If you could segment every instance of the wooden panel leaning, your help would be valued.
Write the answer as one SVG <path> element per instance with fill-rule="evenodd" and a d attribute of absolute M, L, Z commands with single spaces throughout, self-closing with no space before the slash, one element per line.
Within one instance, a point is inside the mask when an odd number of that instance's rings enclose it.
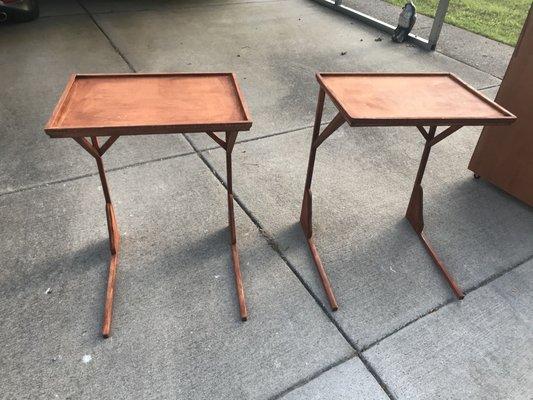
<path fill-rule="evenodd" d="M 506 73 L 496 96 L 496 101 L 508 108 L 518 116 L 518 121 L 510 127 L 485 127 L 480 137 L 468 167 L 479 177 L 480 176 L 529 205 L 533 207 L 533 115 L 532 111 L 533 101 L 533 6 L 530 11 Z"/>

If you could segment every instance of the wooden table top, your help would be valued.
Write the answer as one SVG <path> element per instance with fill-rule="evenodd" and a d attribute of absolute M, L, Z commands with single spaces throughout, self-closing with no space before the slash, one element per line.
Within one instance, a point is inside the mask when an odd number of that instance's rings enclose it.
<path fill-rule="evenodd" d="M 317 73 L 317 81 L 327 93 L 351 126 L 370 126 L 463 125 L 485 125 L 508 124 L 517 119 L 514 115 L 487 98 L 451 73 Z"/>
<path fill-rule="evenodd" d="M 51 137 L 68 137 L 180 133 L 214 131 L 238 131 L 249 130 L 252 123 L 234 74 L 230 73 L 171 73 L 167 74 L 132 74 L 72 75 L 44 131 Z"/>

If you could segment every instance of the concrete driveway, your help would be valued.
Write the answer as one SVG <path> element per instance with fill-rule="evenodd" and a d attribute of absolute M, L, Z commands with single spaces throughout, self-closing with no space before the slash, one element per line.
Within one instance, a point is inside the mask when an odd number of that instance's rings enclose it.
<path fill-rule="evenodd" d="M 427 234 L 468 295 L 458 302 L 404 218 L 424 139 L 411 128 L 342 129 L 323 144 L 318 154 L 314 187 L 316 241 L 341 307 L 331 313 L 298 221 L 318 86 L 313 74 L 318 71 L 450 71 L 493 98 L 501 79 L 488 70 L 441 52 L 429 53 L 409 45 L 393 45 L 384 34 L 307 0 L 97 1 L 42 1 L 42 17 L 31 23 L 0 27 L 0 75 L 3 79 L 0 106 L 0 399 L 524 399 L 533 397 L 533 211 L 486 181 L 473 179 L 467 166 L 481 128 L 465 128 L 436 146 L 424 179 Z M 250 319 L 243 323 L 239 319 L 228 240 L 226 208 L 224 154 L 208 136 L 196 134 L 120 138 L 104 157 L 123 242 L 118 274 L 112 338 L 102 339 L 99 334 L 107 274 L 108 254 L 104 202 L 94 160 L 72 140 L 50 140 L 42 130 L 71 73 L 168 71 L 236 71 L 254 121 L 251 132 L 241 134 L 234 150 L 234 184 L 240 254 Z M 324 121 L 329 121 L 335 109 L 327 103 Z"/>

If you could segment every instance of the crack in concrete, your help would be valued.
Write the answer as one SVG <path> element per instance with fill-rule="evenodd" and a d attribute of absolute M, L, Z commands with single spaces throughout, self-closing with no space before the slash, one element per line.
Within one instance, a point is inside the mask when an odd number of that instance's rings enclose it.
<path fill-rule="evenodd" d="M 423 318 L 431 314 L 440 310 L 450 304 L 462 300 L 458 300 L 454 297 L 451 297 L 444 302 L 430 310 L 428 312 L 417 317 L 394 330 L 361 349 L 362 353 L 366 351 L 398 332 L 411 325 Z M 469 288 L 463 290 L 465 295 L 473 292 L 487 285 L 510 272 L 530 261 L 533 260 L 533 255 L 521 261 L 491 276 L 477 284 Z"/>
<path fill-rule="evenodd" d="M 364 352 L 386 339 L 423 318 L 433 313 L 458 300 L 452 297 L 423 314 L 410 321 L 367 346 L 359 348 L 344 330 L 340 324 L 329 311 L 326 304 L 323 303 L 288 259 L 281 249 L 281 247 L 269 232 L 264 227 L 258 219 L 254 216 L 252 212 L 244 203 L 237 194 L 234 194 L 234 199 L 241 208 L 257 227 L 260 233 L 270 246 L 280 257 L 294 274 L 310 295 L 343 337 L 354 350 L 357 356 L 361 361 L 383 390 L 391 400 L 395 400 L 395 397 L 380 376 L 367 359 Z M 495 274 L 470 288 L 464 290 L 465 294 L 470 293 L 478 289 L 483 287 L 531 260 L 532 256 L 514 265 Z M 300 381 L 270 399 L 277 399 L 318 377 L 324 373 L 346 361 L 334 363 L 320 371 L 311 378 Z M 191 146 L 202 161 L 208 168 L 219 182 L 227 189 L 226 183 L 223 178 L 205 157 L 202 153 L 207 150 L 201 151 L 187 138 Z"/>
<path fill-rule="evenodd" d="M 358 356 L 351 356 L 340 360 L 325 367 L 320 369 L 315 373 L 299 381 L 293 385 L 279 393 L 269 398 L 269 400 L 278 400 L 280 399 L 289 393 L 303 386 L 317 378 L 323 374 L 338 366 L 339 366 L 353 359 Z"/>
<path fill-rule="evenodd" d="M 484 87 L 477 89 L 477 90 L 481 91 L 497 87 L 498 87 L 502 84 L 498 83 L 500 84 L 495 84 Z"/>
<path fill-rule="evenodd" d="M 442 309 L 457 300 L 453 298 L 451 298 L 424 314 L 419 316 L 370 344 L 362 348 L 360 353 L 353 357 L 334 363 L 308 378 L 300 381 L 277 395 L 272 397 L 271 400 L 276 400 L 319 377 L 324 373 L 336 367 L 341 365 L 350 360 L 357 357 L 364 363 L 367 368 L 373 368 L 367 360 L 364 353 L 371 348 L 402 330 L 429 315 Z M 532 260 L 533 260 L 533 256 L 532 256 L 498 273 L 467 290 L 465 290 L 465 294 L 470 293 L 490 283 Z M 377 371 L 375 376 L 379 376 Z"/>
<path fill-rule="evenodd" d="M 327 307 L 314 292 L 295 267 L 288 259 L 282 251 L 280 246 L 270 233 L 265 229 L 261 223 L 253 214 L 236 193 L 234 193 L 234 200 L 251 220 L 257 228 L 262 237 L 266 240 L 267 244 L 272 248 L 285 263 L 307 291 L 327 317 L 351 347 L 373 377 L 388 397 L 392 400 L 396 400 L 385 383 L 366 359 L 360 352 L 357 346 L 340 325 L 329 311 Z M 200 159 L 212 173 L 219 182 L 227 189 L 227 186 L 223 178 L 210 163 L 202 153 L 187 136 L 186 138 Z"/>
<path fill-rule="evenodd" d="M 33 185 L 5 191 L 0 193 L 0 197 L 13 194 L 37 189 L 58 184 L 60 184 L 98 175 L 99 173 L 95 172 L 75 176 L 57 180 L 40 183 Z M 195 150 L 189 152 L 171 155 L 163 157 L 158 157 L 125 165 L 118 167 L 106 169 L 106 172 L 112 172 L 147 164 L 154 163 L 184 156 L 196 154 Z M 236 142 L 235 145 L 251 142 L 282 135 L 290 133 L 294 133 L 303 130 L 312 128 L 312 126 L 306 126 L 297 128 L 270 134 L 263 136 L 254 137 Z M 198 151 L 205 152 L 220 149 L 219 146 L 212 146 Z M 327 125 L 327 123 L 323 123 L 320 125 Z M 184 139 L 187 134 L 183 135 Z M 187 140 L 188 144 L 191 143 Z"/>
<path fill-rule="evenodd" d="M 118 47 L 112 40 L 110 36 L 104 30 L 96 20 L 94 16 L 90 12 L 81 1 L 77 0 L 77 2 L 82 9 L 86 12 L 89 17 L 101 33 L 103 34 L 117 54 L 122 58 L 132 72 L 137 72 L 133 66 L 122 52 Z"/>
<path fill-rule="evenodd" d="M 0 197 L 6 196 L 23 192 L 34 190 L 41 188 L 74 181 L 98 175 L 98 172 L 94 172 L 58 180 L 41 183 L 34 185 L 0 193 Z M 125 165 L 118 167 L 106 169 L 106 173 L 114 172 L 148 164 L 172 159 L 195 154 L 194 150 L 189 152 L 183 153 L 147 160 Z"/>
<path fill-rule="evenodd" d="M 278 136 L 289 133 L 294 133 L 303 130 L 313 128 L 313 125 L 305 126 L 287 130 L 273 133 L 262 136 L 258 136 L 247 139 L 240 140 L 236 141 L 235 145 L 251 142 L 273 137 Z M 212 147 L 208 147 L 204 149 L 197 151 L 203 152 L 220 149 L 220 146 L 213 145 Z M 324 126 L 328 124 L 328 122 L 324 122 L 326 123 L 321 123 L 321 126 Z M 188 133 L 184 135 L 189 135 Z"/>

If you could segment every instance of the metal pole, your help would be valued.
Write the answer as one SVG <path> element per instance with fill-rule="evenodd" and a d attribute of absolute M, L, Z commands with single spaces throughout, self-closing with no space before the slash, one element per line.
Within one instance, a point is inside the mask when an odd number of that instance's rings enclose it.
<path fill-rule="evenodd" d="M 342 0 L 313 0 L 322 5 L 340 12 L 390 34 L 394 32 L 396 26 L 392 25 L 342 4 Z M 435 50 L 436 46 L 448 7 L 449 0 L 440 0 L 437 9 L 429 40 L 411 33 L 410 32 L 407 40 L 418 45 L 422 48 L 428 50 Z"/>
<path fill-rule="evenodd" d="M 438 4 L 434 20 L 428 41 L 431 50 L 435 50 L 442 28 L 448 8 L 449 0 L 440 0 Z"/>

